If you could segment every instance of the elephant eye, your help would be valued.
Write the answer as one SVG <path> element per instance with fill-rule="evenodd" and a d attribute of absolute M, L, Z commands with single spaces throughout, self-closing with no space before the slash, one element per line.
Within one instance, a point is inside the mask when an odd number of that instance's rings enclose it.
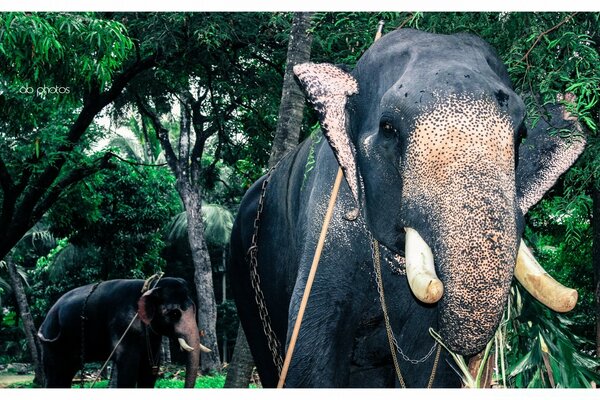
<path fill-rule="evenodd" d="M 175 310 L 170 310 L 167 314 L 168 318 L 173 321 L 177 321 L 180 319 L 181 315 L 181 311 L 177 309 L 173 309 Z"/>
<path fill-rule="evenodd" d="M 390 139 L 396 136 L 397 131 L 394 127 L 391 122 L 386 120 L 382 120 L 380 123 L 380 130 L 386 139 Z"/>

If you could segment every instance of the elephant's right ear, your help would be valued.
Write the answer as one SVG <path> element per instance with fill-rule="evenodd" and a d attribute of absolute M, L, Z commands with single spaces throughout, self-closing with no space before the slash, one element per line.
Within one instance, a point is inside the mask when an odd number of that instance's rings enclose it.
<path fill-rule="evenodd" d="M 523 215 L 544 196 L 547 191 L 553 186 L 561 175 L 574 163 L 585 148 L 586 142 L 581 125 L 574 116 L 567 111 L 564 105 L 553 104 L 545 108 L 551 118 L 541 118 L 533 129 L 529 131 L 526 140 L 519 148 L 519 162 L 516 174 L 518 203 Z M 567 94 L 564 100 L 568 103 L 572 103 L 576 100 L 572 94 Z M 561 95 L 558 100 L 563 100 Z"/>
<path fill-rule="evenodd" d="M 350 74 L 331 64 L 323 64 L 306 63 L 296 65 L 293 69 L 303 90 L 319 115 L 323 132 L 333 150 L 339 164 L 343 171 L 354 197 L 358 202 L 359 185 L 361 181 L 356 164 L 356 150 L 346 129 L 347 125 L 345 108 L 349 97 L 354 94 L 358 93 L 358 83 Z"/>
<path fill-rule="evenodd" d="M 156 311 L 157 299 L 157 288 L 154 288 L 145 292 L 138 301 L 138 316 L 144 324 L 149 325 L 154 317 Z"/>

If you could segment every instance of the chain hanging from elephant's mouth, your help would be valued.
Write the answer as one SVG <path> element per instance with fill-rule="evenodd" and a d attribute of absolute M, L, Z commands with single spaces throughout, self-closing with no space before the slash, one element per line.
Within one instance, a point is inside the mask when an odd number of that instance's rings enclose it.
<path fill-rule="evenodd" d="M 376 277 L 377 288 L 380 298 L 388 340 L 397 377 L 402 388 L 407 388 L 406 384 L 404 380 L 396 354 L 397 351 L 404 360 L 415 365 L 427 361 L 431 356 L 437 347 L 437 351 L 428 383 L 427 388 L 431 388 L 433 385 L 441 352 L 441 346 L 435 341 L 429 352 L 419 360 L 411 359 L 403 352 L 398 343 L 394 334 L 390 323 L 386 305 L 382 277 L 381 271 L 380 250 L 380 246 L 378 241 L 370 235 L 371 250 Z"/>

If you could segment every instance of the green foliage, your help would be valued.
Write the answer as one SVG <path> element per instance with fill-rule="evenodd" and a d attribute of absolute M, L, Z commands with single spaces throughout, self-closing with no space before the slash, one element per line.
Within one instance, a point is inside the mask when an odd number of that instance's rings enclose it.
<path fill-rule="evenodd" d="M 570 327 L 574 324 L 568 317 L 553 312 L 535 300 L 518 286 L 513 287 L 512 300 L 510 304 L 511 319 L 507 323 L 505 337 L 507 338 L 505 346 L 507 363 L 509 367 L 507 373 L 510 387 L 551 387 L 551 382 L 557 387 L 568 388 L 591 387 L 591 382 L 598 382 L 600 376 L 597 372 L 600 365 L 600 361 L 592 356 L 580 350 L 581 346 L 592 344 L 573 333 Z"/>
<path fill-rule="evenodd" d="M 481 387 L 481 375 L 488 361 L 494 363 L 492 385 L 496 387 L 523 388 L 592 388 L 592 382 L 600 380 L 600 361 L 581 348 L 592 344 L 572 331 L 573 321 L 566 316 L 553 312 L 535 299 L 515 283 L 511 289 L 508 307 L 498 330 L 486 347 L 477 377 L 472 376 L 465 358 L 449 351 L 459 367 L 459 373 L 467 387 L 476 388 Z M 435 331 L 430 331 L 433 337 L 443 345 L 440 337 Z"/>
<path fill-rule="evenodd" d="M 82 103 L 82 98 L 92 85 L 102 89 L 109 84 L 115 72 L 119 71 L 133 46 L 124 26 L 119 22 L 99 18 L 93 13 L 78 14 L 58 13 L 1 13 L 0 18 L 0 114 L 5 116 L 0 123 L 0 132 L 4 140 L 0 148 L 0 153 L 9 168 L 24 169 L 27 165 L 39 172 L 57 157 L 55 151 L 66 143 L 66 134 L 77 116 Z M 84 158 L 79 149 L 74 155 L 74 160 L 77 164 Z M 99 132 L 93 129 L 88 132 L 88 140 L 97 136 Z"/>
<path fill-rule="evenodd" d="M 232 213 L 223 207 L 216 204 L 203 203 L 201 210 L 204 224 L 205 234 L 205 238 L 210 245 L 223 247 L 228 244 L 234 218 Z M 187 241 L 187 216 L 185 211 L 176 215 L 169 223 L 166 227 L 167 237 L 169 241 L 176 241 L 183 240 Z"/>
<path fill-rule="evenodd" d="M 5 68 L 18 74 L 19 78 L 31 85 L 45 84 L 49 80 L 54 85 L 58 84 L 67 87 L 72 87 L 99 83 L 102 88 L 109 82 L 114 72 L 119 69 L 133 47 L 133 43 L 127 35 L 125 27 L 119 22 L 99 18 L 93 13 L 74 14 L 60 13 L 7 13 L 0 15 L 0 52 L 6 59 Z"/>
<path fill-rule="evenodd" d="M 125 163 L 119 163 L 115 169 L 96 176 L 75 187 L 56 203 L 47 216 L 47 221 L 50 231 L 57 237 L 61 237 L 49 254 L 38 259 L 36 267 L 28 273 L 33 283 L 30 292 L 32 313 L 39 324 L 52 304 L 63 294 L 72 288 L 96 281 L 117 278 L 144 278 L 164 268 L 166 264 L 161 254 L 165 244 L 162 231 L 164 225 L 181 207 L 174 188 L 173 177 L 164 169 L 139 170 Z"/>

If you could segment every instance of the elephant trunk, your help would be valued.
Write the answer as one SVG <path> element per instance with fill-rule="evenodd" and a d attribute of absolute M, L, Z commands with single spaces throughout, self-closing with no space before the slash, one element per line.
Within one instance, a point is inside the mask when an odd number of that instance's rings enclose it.
<path fill-rule="evenodd" d="M 470 355 L 480 351 L 486 344 L 495 331 L 500 321 L 508 295 L 516 261 L 518 247 L 520 243 L 518 232 L 514 191 L 504 191 L 496 186 L 490 185 L 488 190 L 461 180 L 461 200 L 449 195 L 437 198 L 438 209 L 430 220 L 430 226 L 425 225 L 421 228 L 432 249 L 437 274 L 443 285 L 443 295 L 440 300 L 439 331 L 446 345 L 452 350 L 461 354 Z"/>
<path fill-rule="evenodd" d="M 434 250 L 438 255 L 438 267 L 441 280 L 444 284 L 444 295 L 440 302 L 439 331 L 446 344 L 454 351 L 466 355 L 472 355 L 483 349 L 496 330 L 501 320 L 510 289 L 519 242 L 516 235 L 516 226 L 514 216 L 511 221 L 483 221 L 477 218 L 471 219 L 467 226 L 463 226 L 461 230 L 465 232 L 462 237 L 457 237 L 455 231 L 449 243 L 445 242 L 435 244 Z M 510 210 L 499 208 L 487 209 L 487 212 L 505 212 L 510 215 Z M 477 230 L 475 234 L 470 233 L 468 229 Z"/>
<path fill-rule="evenodd" d="M 188 356 L 186 364 L 186 375 L 184 387 L 187 388 L 194 388 L 199 367 L 201 346 L 199 332 L 196 323 L 194 307 L 189 307 L 182 315 L 180 321 L 175 328 L 175 333 L 182 349 L 188 352 Z"/>
<path fill-rule="evenodd" d="M 452 351 L 469 356 L 483 349 L 494 333 L 502 316 L 512 280 L 520 237 L 520 212 L 516 204 L 514 133 L 512 124 L 493 99 L 455 94 L 441 97 L 415 121 L 414 130 L 409 140 L 403 165 L 402 209 L 404 214 L 404 227 L 414 229 L 431 249 L 436 273 L 443 286 L 443 294 L 439 303 L 439 332 L 444 342 Z"/>

